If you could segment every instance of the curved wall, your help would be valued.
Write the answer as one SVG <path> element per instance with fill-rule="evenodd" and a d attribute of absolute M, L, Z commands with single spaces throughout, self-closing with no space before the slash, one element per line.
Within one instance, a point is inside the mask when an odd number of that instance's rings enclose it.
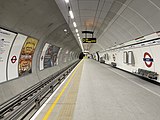
<path fill-rule="evenodd" d="M 69 65 L 78 59 L 77 56 L 81 51 L 81 50 L 62 15 L 54 0 L 11 0 L 7 1 L 5 0 L 1 0 L 0 9 L 0 17 L 1 15 L 0 23 L 0 27 L 23 34 L 27 36 L 30 36 L 39 40 L 33 57 L 32 64 L 32 73 L 28 75 L 8 81 L 0 84 L 0 104 L 31 86 L 49 76 L 53 74 L 59 70 Z M 40 56 L 45 43 L 48 43 L 62 48 L 62 52 L 61 50 L 59 57 L 59 62 L 58 66 L 56 66 L 45 69 L 41 71 L 39 70 L 39 66 Z M 64 28 L 68 30 L 66 34 L 64 31 Z M 73 53 L 72 58 L 71 57 L 71 52 Z M 66 56 L 65 61 L 63 56 Z"/>
<path fill-rule="evenodd" d="M 126 2 L 124 3 L 125 0 L 115 0 L 113 5 L 110 10 L 110 13 L 116 14 L 112 19 L 98 39 L 96 44 L 93 45 L 90 51 L 92 52 L 104 50 L 108 48 L 125 42 L 136 39 L 137 38 L 160 31 L 160 23 L 159 25 L 160 17 L 160 1 L 158 0 L 126 0 Z M 118 6 L 121 6 L 120 10 L 117 12 L 116 10 Z"/>

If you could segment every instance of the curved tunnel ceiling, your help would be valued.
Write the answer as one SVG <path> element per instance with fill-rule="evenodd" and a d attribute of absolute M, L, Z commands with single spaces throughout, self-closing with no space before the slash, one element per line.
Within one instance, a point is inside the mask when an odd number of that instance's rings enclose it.
<path fill-rule="evenodd" d="M 75 40 L 75 38 L 70 30 L 69 26 L 68 25 L 63 17 L 56 4 L 55 1 L 51 0 L 40 0 L 36 1 L 30 0 L 15 0 L 17 1 L 8 0 L 10 1 L 2 0 L 0 6 L 0 17 L 1 15 L 0 22 L 0 26 L 6 28 L 6 29 L 21 33 L 25 35 L 33 37 L 40 40 L 42 42 L 49 42 L 63 48 L 73 49 L 77 52 L 81 52 L 81 50 L 78 44 Z M 64 31 L 64 29 L 68 30 L 66 34 Z M 66 44 L 70 43 L 68 46 Z M 76 49 L 74 49 L 75 47 L 76 45 Z M 67 43 L 63 44 L 61 43 Z"/>
<path fill-rule="evenodd" d="M 85 50 L 90 50 L 90 52 L 100 51 L 114 46 L 120 44 L 133 40 L 139 37 L 158 32 L 160 28 L 160 23 L 159 25 L 160 17 L 160 1 L 158 0 L 70 0 L 70 3 L 73 10 L 73 12 L 75 16 L 75 20 L 78 26 L 76 27 L 80 30 L 78 31 L 88 30 L 92 30 L 95 32 L 94 36 L 98 38 L 96 44 L 83 44 Z M 64 1 L 56 0 L 56 1 L 58 5 L 61 9 L 61 11 L 67 21 L 69 20 L 67 11 L 68 12 L 66 4 Z M 69 25 L 76 38 L 76 35 L 75 30 L 72 24 L 72 22 L 68 22 Z M 83 37 L 81 33 L 80 32 L 81 38 Z"/>
<path fill-rule="evenodd" d="M 11 64 L 15 66 L 9 67 L 7 66 L 10 60 L 10 55 L 17 55 L 17 59 L 19 54 L 21 55 L 22 48 L 21 44 L 17 44 L 17 42 L 21 42 L 22 39 L 20 39 L 17 37 L 15 38 L 12 46 L 15 45 L 13 48 L 15 48 L 17 53 L 10 47 L 10 51 L 13 51 L 5 56 L 9 59 L 0 63 L 6 65 L 1 70 L 6 71 L 6 73 L 3 74 L 5 77 L 0 79 L 0 92 L 3 93 L 0 97 L 0 104 L 8 100 L 25 90 L 45 79 L 51 76 L 70 65 L 77 61 L 80 53 L 81 53 L 81 49 L 76 40 L 63 16 L 54 0 L 0 0 L 0 30 L 5 29 L 9 30 L 9 31 L 18 33 L 18 35 L 37 39 L 38 43 L 34 52 L 33 59 L 26 63 L 32 63 L 27 65 L 27 70 L 23 72 L 28 72 L 28 74 L 24 74 L 24 76 L 19 76 L 19 64 L 20 58 L 16 60 L 16 64 Z M 56 58 L 56 65 L 53 65 L 53 58 L 52 58 L 54 54 L 51 53 L 54 51 L 50 51 L 50 62 L 46 63 L 51 65 L 44 67 L 45 60 L 43 55 L 46 44 L 50 45 L 52 50 L 54 46 L 57 50 L 53 52 L 57 54 L 54 58 Z M 11 73 L 6 70 L 9 68 L 11 72 L 12 71 L 16 71 Z M 12 78 L 6 77 L 7 76 L 13 74 Z M 29 72 L 27 71 L 29 67 Z M 68 30 L 65 32 L 64 30 Z M 23 42 L 22 40 L 22 44 L 24 44 Z M 49 47 L 46 49 L 50 49 Z"/>

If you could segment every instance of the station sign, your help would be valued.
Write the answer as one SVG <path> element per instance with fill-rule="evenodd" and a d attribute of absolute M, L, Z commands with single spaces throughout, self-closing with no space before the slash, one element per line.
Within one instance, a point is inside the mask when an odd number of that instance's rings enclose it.
<path fill-rule="evenodd" d="M 82 41 L 84 43 L 96 43 L 96 38 L 83 38 Z"/>
<path fill-rule="evenodd" d="M 15 56 L 14 55 L 11 59 L 11 61 L 13 64 L 17 61 L 17 57 Z"/>
<path fill-rule="evenodd" d="M 153 66 L 152 65 L 153 59 L 149 53 L 147 52 L 145 52 L 144 55 L 143 61 L 144 61 L 146 66 L 149 67 Z"/>

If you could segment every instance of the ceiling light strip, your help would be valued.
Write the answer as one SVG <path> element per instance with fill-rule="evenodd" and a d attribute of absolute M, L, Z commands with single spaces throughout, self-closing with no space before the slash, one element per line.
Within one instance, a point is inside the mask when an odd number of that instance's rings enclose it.
<path fill-rule="evenodd" d="M 77 26 L 76 22 L 73 22 L 73 26 L 76 27 L 77 27 Z"/>
<path fill-rule="evenodd" d="M 69 9 L 69 14 L 72 20 L 73 18 L 74 20 L 74 16 L 73 12 L 70 7 L 69 4 L 70 3 L 71 7 L 72 7 L 71 3 L 69 1 L 70 0 L 65 0 L 65 2 L 69 5 L 67 5 Z M 83 53 L 84 51 L 84 50 L 82 42 L 80 36 L 78 32 L 78 29 L 76 29 L 75 30 L 77 34 L 80 45 L 80 46 L 82 50 Z M 76 22 L 73 22 L 73 26 L 76 28 L 77 26 Z M 78 5 L 78 7 L 79 7 L 79 6 Z M 80 10 L 79 11 L 80 13 Z M 81 19 L 81 18 L 80 17 L 80 19 Z"/>
<path fill-rule="evenodd" d="M 83 53 L 84 50 L 81 39 L 79 36 L 78 39 Z"/>
<path fill-rule="evenodd" d="M 74 15 L 72 10 L 69 10 L 69 14 L 72 20 L 73 18 L 74 20 Z"/>
<path fill-rule="evenodd" d="M 66 3 L 69 3 L 69 0 L 65 0 Z"/>
<path fill-rule="evenodd" d="M 78 33 L 78 29 L 75 29 L 76 33 Z"/>

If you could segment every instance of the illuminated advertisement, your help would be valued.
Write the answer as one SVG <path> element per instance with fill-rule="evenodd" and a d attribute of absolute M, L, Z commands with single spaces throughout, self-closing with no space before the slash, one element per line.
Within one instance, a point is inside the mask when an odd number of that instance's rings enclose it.
<path fill-rule="evenodd" d="M 6 30 L 0 29 L 0 75 L 1 73 L 0 78 L 0 82 L 3 82 L 7 80 L 7 75 L 6 70 L 7 72 L 6 68 L 7 70 L 7 65 L 9 53 L 13 43 L 17 35 L 16 33 L 10 32 Z"/>
<path fill-rule="evenodd" d="M 46 69 L 44 68 L 52 67 L 58 65 L 58 61 L 57 63 L 58 57 L 57 59 L 60 48 L 56 46 L 52 45 L 49 44 L 47 49 L 45 53 L 44 60 L 44 67 L 42 68 Z M 43 59 L 42 57 L 41 59 Z"/>
<path fill-rule="evenodd" d="M 32 60 L 34 52 L 38 42 L 39 41 L 33 38 L 29 37 L 28 37 L 23 46 L 22 51 L 21 49 L 21 54 L 19 60 L 19 76 L 28 75 L 26 74 L 32 73 Z"/>

